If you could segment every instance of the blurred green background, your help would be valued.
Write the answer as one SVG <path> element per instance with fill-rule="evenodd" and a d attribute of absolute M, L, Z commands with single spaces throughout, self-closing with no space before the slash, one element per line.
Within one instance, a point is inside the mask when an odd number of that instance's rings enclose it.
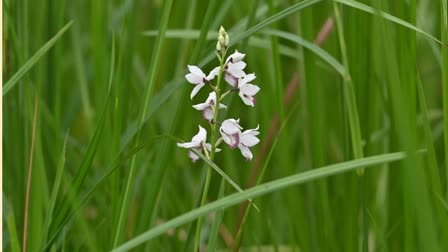
<path fill-rule="evenodd" d="M 246 72 L 257 74 L 256 84 L 261 87 L 255 108 L 245 106 L 238 97 L 228 100 L 227 117 L 241 118 L 243 128 L 260 127 L 260 144 L 253 148 L 254 159 L 247 163 L 239 152 L 226 147 L 216 156 L 215 163 L 242 188 L 341 162 L 387 153 L 405 151 L 410 153 L 404 161 L 388 162 L 364 170 L 363 176 L 354 171 L 328 177 L 265 195 L 254 200 L 260 211 L 249 211 L 240 248 L 244 251 L 448 251 L 447 135 L 448 98 L 447 23 L 446 0 L 358 0 L 323 1 L 315 0 L 178 1 L 144 0 L 48 1 L 4 0 L 3 5 L 3 77 L 4 81 L 3 102 L 3 251 L 19 251 L 23 249 L 25 207 L 30 160 L 33 152 L 26 246 L 28 251 L 107 251 L 166 221 L 198 207 L 207 165 L 203 160 L 192 164 L 184 149 L 179 149 L 168 135 L 187 140 L 197 133 L 198 124 L 206 127 L 207 123 L 191 105 L 203 102 L 209 91 L 203 91 L 191 101 L 188 97 L 193 86 L 186 82 L 187 65 L 200 65 L 206 74 L 220 63 L 214 56 L 217 31 L 222 24 L 229 33 L 232 53 L 235 49 L 246 54 Z M 240 205 L 204 217 L 201 240 L 203 249 L 231 250 L 241 219 Z M 195 225 L 189 222 L 135 247 L 139 251 L 189 251 L 193 249 Z M 208 198 L 209 203 L 220 197 L 221 176 L 214 172 Z M 227 183 L 223 194 L 228 195 L 237 192 Z M 414 26 L 435 37 L 427 36 L 415 30 Z"/>

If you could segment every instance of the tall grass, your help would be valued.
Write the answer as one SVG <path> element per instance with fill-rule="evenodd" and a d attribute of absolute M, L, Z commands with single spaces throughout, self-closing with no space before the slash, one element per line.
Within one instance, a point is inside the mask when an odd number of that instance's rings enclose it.
<path fill-rule="evenodd" d="M 448 52 L 448 9 L 446 1 L 415 0 L 405 1 L 370 0 L 234 1 L 104 1 L 8 1 L 3 2 L 3 201 L 3 251 L 77 251 L 139 250 L 164 251 L 192 251 L 196 240 L 201 251 L 266 249 L 272 251 L 448 251 Z M 240 154 L 225 148 L 211 160 L 190 163 L 185 151 L 177 148 L 174 139 L 190 140 L 202 118 L 192 109 L 188 94 L 192 88 L 184 78 L 187 64 L 198 64 L 207 72 L 214 68 L 217 30 L 222 24 L 230 34 L 231 52 L 236 49 L 245 53 L 248 64 L 247 73 L 257 72 L 257 84 L 261 87 L 255 108 L 247 108 L 236 96 L 226 113 L 240 115 L 243 127 L 260 124 L 260 144 L 253 149 L 254 161 L 246 162 Z M 202 188 L 209 168 L 210 189 L 201 207 Z M 203 218 L 200 236 L 196 235 L 196 220 Z M 193 105 L 205 99 L 205 94 L 198 94 Z M 253 203 L 261 210 L 253 212 Z"/>

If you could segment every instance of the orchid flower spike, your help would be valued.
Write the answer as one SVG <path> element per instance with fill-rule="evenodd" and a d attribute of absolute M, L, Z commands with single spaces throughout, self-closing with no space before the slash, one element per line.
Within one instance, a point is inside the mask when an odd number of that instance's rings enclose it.
<path fill-rule="evenodd" d="M 211 123 L 214 117 L 214 108 L 216 104 L 217 100 L 216 91 L 215 93 L 214 91 L 210 93 L 206 101 L 203 103 L 197 104 L 192 106 L 197 110 L 202 111 L 203 117 Z M 219 109 L 223 109 L 222 108 L 226 109 L 228 107 L 221 103 L 219 105 Z"/>
<path fill-rule="evenodd" d="M 206 142 L 207 135 L 207 131 L 199 125 L 199 132 L 192 138 L 191 142 L 179 143 L 177 143 L 177 146 L 180 147 L 190 149 L 188 153 L 188 156 L 193 160 L 191 161 L 196 162 L 199 158 L 199 156 L 194 153 L 191 149 L 195 149 L 199 151 L 200 152 L 202 152 L 204 146 L 208 149 L 206 150 L 211 150 L 211 144 L 207 143 Z M 217 152 L 221 151 L 217 147 L 216 152 Z"/>
<path fill-rule="evenodd" d="M 240 139 L 238 146 L 242 154 L 246 159 L 246 161 L 248 161 L 252 160 L 253 156 L 252 151 L 251 153 L 250 147 L 252 147 L 259 143 L 260 141 L 256 136 L 260 133 L 258 132 L 259 127 L 257 124 L 257 128 L 253 129 L 250 129 L 245 131 L 241 134 Z"/>
<path fill-rule="evenodd" d="M 238 79 L 242 78 L 247 75 L 246 74 L 243 70 L 246 66 L 246 62 L 242 61 L 245 56 L 245 54 L 243 54 L 235 50 L 235 52 L 229 56 L 226 60 L 225 66 L 225 70 L 224 79 L 231 85 L 236 88 L 238 83 Z"/>
<path fill-rule="evenodd" d="M 256 101 L 254 96 L 260 91 L 259 87 L 250 83 L 248 82 L 250 82 L 256 78 L 255 74 L 248 74 L 243 78 L 239 79 L 238 82 L 239 95 L 244 103 L 249 106 L 255 107 L 254 106 Z"/>
<path fill-rule="evenodd" d="M 220 131 L 222 138 L 226 144 L 228 144 L 231 149 L 233 149 L 237 147 L 240 141 L 240 137 L 242 128 L 239 124 L 239 119 L 235 120 L 236 119 L 227 119 L 221 124 Z"/>
<path fill-rule="evenodd" d="M 190 73 L 186 74 L 185 77 L 189 83 L 194 84 L 195 86 L 191 93 L 190 97 L 192 100 L 194 96 L 198 93 L 201 88 L 205 86 L 205 82 L 208 82 L 214 79 L 217 74 L 218 74 L 219 68 L 217 70 L 216 68 L 211 71 L 207 77 L 200 68 L 196 66 L 188 65 L 188 70 L 189 68 Z"/>

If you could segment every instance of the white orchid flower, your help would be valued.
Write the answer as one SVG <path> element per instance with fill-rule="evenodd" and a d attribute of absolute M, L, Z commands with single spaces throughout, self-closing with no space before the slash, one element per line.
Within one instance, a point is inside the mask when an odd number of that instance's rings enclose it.
<path fill-rule="evenodd" d="M 180 143 L 176 143 L 178 147 L 190 149 L 188 153 L 188 156 L 193 160 L 191 161 L 196 162 L 199 158 L 199 156 L 194 153 L 191 149 L 195 149 L 202 153 L 202 151 L 204 147 L 205 146 L 209 152 L 211 149 L 211 144 L 207 143 L 206 142 L 207 135 L 207 131 L 199 125 L 199 132 L 192 138 L 191 142 Z M 217 152 L 221 151 L 217 147 L 216 152 Z"/>
<path fill-rule="evenodd" d="M 238 79 L 242 78 L 247 75 L 246 74 L 243 70 L 246 66 L 246 62 L 242 61 L 245 56 L 245 54 L 243 54 L 235 50 L 236 51 L 232 54 L 226 59 L 225 70 L 224 78 L 226 81 L 228 83 L 234 87 L 237 87 L 238 83 Z"/>
<path fill-rule="evenodd" d="M 239 119 L 235 120 L 236 119 L 227 119 L 221 124 L 220 131 L 222 138 L 230 147 L 232 149 L 236 148 L 240 142 L 240 137 L 242 128 L 239 124 Z"/>
<path fill-rule="evenodd" d="M 256 137 L 259 133 L 258 128 L 259 130 L 259 126 L 256 126 L 258 127 L 254 129 L 250 129 L 245 131 L 241 134 L 240 139 L 238 146 L 242 154 L 246 159 L 246 161 L 248 161 L 252 160 L 253 156 L 251 151 L 250 148 L 254 146 L 260 142 L 260 140 Z"/>
<path fill-rule="evenodd" d="M 206 101 L 203 103 L 197 104 L 192 106 L 197 110 L 202 111 L 203 117 L 211 123 L 214 117 L 214 110 L 217 100 L 217 96 L 215 92 L 214 91 L 210 93 Z M 224 109 L 228 108 L 224 105 L 225 104 L 220 103 L 219 105 L 219 109 L 225 108 Z"/>
<path fill-rule="evenodd" d="M 190 73 L 186 74 L 185 77 L 189 83 L 194 84 L 195 86 L 191 93 L 190 97 L 191 99 L 198 93 L 201 88 L 205 86 L 205 82 L 209 82 L 210 81 L 218 74 L 219 68 L 219 67 L 214 69 L 210 72 L 208 76 L 206 76 L 200 68 L 196 66 L 190 65 L 188 65 L 188 70 L 189 68 Z"/>
<path fill-rule="evenodd" d="M 243 78 L 239 79 L 238 82 L 239 95 L 244 103 L 249 106 L 255 107 L 254 106 L 256 101 L 254 97 L 257 92 L 261 91 L 259 87 L 250 83 L 248 82 L 250 82 L 256 78 L 255 74 L 248 74 Z"/>

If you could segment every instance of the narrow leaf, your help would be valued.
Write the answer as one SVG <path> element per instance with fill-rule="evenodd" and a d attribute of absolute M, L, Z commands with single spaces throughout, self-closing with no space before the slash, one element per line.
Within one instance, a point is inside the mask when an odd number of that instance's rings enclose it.
<path fill-rule="evenodd" d="M 2 96 L 5 96 L 18 82 L 34 65 L 38 60 L 44 56 L 47 51 L 51 48 L 68 29 L 72 25 L 73 21 L 70 21 L 52 38 L 33 55 L 15 74 L 7 81 L 3 87 Z"/>

